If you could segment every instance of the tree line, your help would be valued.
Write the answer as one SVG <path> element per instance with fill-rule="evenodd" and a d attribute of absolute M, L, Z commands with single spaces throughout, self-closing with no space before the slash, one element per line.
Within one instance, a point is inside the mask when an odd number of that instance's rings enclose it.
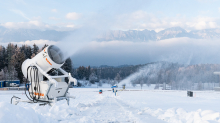
<path fill-rule="evenodd" d="M 107 83 L 113 85 L 122 82 L 126 81 L 130 83 L 135 87 L 137 84 L 141 86 L 145 85 L 149 86 L 154 83 L 155 89 L 159 89 L 159 87 L 163 87 L 164 83 L 169 89 L 176 90 L 195 90 L 212 89 L 217 86 L 220 81 L 220 76 L 213 73 L 220 70 L 220 64 L 205 64 L 185 65 L 177 63 L 165 62 L 154 62 L 150 63 L 141 65 L 131 65 L 120 67 L 92 67 L 88 66 L 88 67 L 81 66 L 73 70 L 73 76 L 82 82 L 80 83 L 86 85 L 93 84 L 97 83 L 97 86 L 102 86 L 103 83 Z"/>
<path fill-rule="evenodd" d="M 140 67 L 144 65 L 127 65 L 129 66 L 121 67 L 115 67 L 111 66 L 103 67 L 102 66 L 98 67 L 94 67 L 86 66 L 88 67 L 81 66 L 73 70 L 73 74 L 75 78 L 79 79 L 83 79 L 83 78 L 87 80 L 89 80 L 89 76 L 92 74 L 96 75 L 99 79 L 114 79 L 117 75 L 120 76 L 121 79 L 125 79 L 124 78 L 137 71 L 136 70 Z"/>

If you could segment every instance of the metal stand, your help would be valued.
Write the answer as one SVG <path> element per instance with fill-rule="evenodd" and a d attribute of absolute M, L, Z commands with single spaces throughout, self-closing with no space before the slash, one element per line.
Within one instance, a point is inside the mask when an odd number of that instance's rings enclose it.
<path fill-rule="evenodd" d="M 50 100 L 47 102 L 40 101 L 36 102 L 37 103 L 39 103 L 39 106 L 43 106 L 47 105 L 47 104 L 51 106 L 58 101 L 66 99 L 68 106 L 69 104 L 69 102 L 70 98 L 75 99 L 75 97 L 73 96 L 68 96 L 64 97 L 55 98 L 52 100 Z M 34 102 L 33 101 L 27 100 L 23 100 L 18 97 L 13 96 L 11 100 L 11 102 L 13 105 L 17 105 L 19 102 L 36 103 Z"/>

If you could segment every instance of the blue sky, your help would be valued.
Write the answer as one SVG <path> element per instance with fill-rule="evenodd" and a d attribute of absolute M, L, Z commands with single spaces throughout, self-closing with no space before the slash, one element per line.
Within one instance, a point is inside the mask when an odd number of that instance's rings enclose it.
<path fill-rule="evenodd" d="M 102 29 L 103 25 L 99 25 L 99 23 L 105 23 L 108 25 L 107 29 L 118 29 L 122 30 L 137 29 L 147 29 L 154 30 L 158 31 L 170 27 L 179 26 L 188 30 L 195 30 L 213 28 L 219 28 L 220 24 L 219 20 L 220 12 L 220 1 L 216 0 L 147 0 L 119 0 L 71 0 L 59 1 L 49 0 L 45 1 L 41 0 L 36 1 L 32 0 L 9 0 L 5 1 L 1 0 L 0 9 L 0 24 L 8 28 L 24 28 L 45 29 L 68 30 L 73 30 L 81 27 L 86 25 L 86 27 L 91 20 L 97 24 L 94 24 Z"/>

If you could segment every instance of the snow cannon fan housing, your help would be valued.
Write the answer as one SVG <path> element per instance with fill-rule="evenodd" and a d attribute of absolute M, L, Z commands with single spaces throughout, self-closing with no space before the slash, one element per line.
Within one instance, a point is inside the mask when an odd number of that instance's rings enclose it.
<path fill-rule="evenodd" d="M 47 72 L 54 68 L 58 69 L 59 68 L 63 65 L 65 61 L 64 56 L 60 49 L 57 46 L 51 45 L 45 48 L 44 49 L 44 50 L 39 53 L 34 57 L 32 59 L 28 59 L 24 61 L 22 65 L 22 70 L 23 74 L 27 79 L 27 70 L 29 66 L 32 66 L 32 63 L 36 63 L 44 72 Z M 43 77 L 40 77 L 41 82 L 42 81 L 41 78 Z M 40 73 L 39 74 L 40 76 Z"/>

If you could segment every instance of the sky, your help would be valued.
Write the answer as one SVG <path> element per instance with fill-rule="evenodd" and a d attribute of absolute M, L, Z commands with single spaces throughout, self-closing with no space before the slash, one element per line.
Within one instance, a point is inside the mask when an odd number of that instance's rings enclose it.
<path fill-rule="evenodd" d="M 41 40 L 31 40 L 19 42 L 19 44 L 26 44 L 30 45 L 36 43 L 39 45 L 50 44 L 54 44 L 59 46 L 63 50 L 67 57 L 71 57 L 75 67 L 83 65 L 88 66 L 110 65 L 115 66 L 126 64 L 134 65 L 135 64 L 144 64 L 149 62 L 162 61 L 176 62 L 186 64 L 215 63 L 219 63 L 220 58 L 216 55 L 220 53 L 220 44 L 218 40 L 202 39 L 178 38 L 162 40 L 155 42 L 141 42 L 121 41 L 97 42 L 92 39 L 97 36 L 108 30 L 121 30 L 125 31 L 130 30 L 142 30 L 146 29 L 158 32 L 164 29 L 174 27 L 180 27 L 188 31 L 195 30 L 211 29 L 220 28 L 220 0 L 75 0 L 55 1 L 49 0 L 45 1 L 41 0 L 36 1 L 32 0 L 8 0 L 6 1 L 0 0 L 0 25 L 10 29 L 31 29 L 46 30 L 69 31 L 73 31 L 73 34 L 58 42 L 41 39 Z"/>
<path fill-rule="evenodd" d="M 104 0 L 68 0 L 62 1 L 46 0 L 48 1 L 40 0 L 36 1 L 32 0 L 0 0 L 0 19 L 1 17 L 0 24 L 8 28 L 31 28 L 40 29 L 73 30 L 82 27 L 85 23 L 89 23 L 89 19 L 94 18 L 94 16 L 99 16 L 96 18 L 98 22 L 99 20 L 107 18 L 114 19 L 114 22 L 109 29 L 129 30 L 130 29 L 147 29 L 159 31 L 167 28 L 175 26 L 179 26 L 187 30 L 194 30 L 212 28 L 218 28 L 220 25 L 219 19 L 220 9 L 220 0 L 180 0 L 176 1 L 170 0 Z M 105 22 L 110 24 L 110 21 Z"/>

